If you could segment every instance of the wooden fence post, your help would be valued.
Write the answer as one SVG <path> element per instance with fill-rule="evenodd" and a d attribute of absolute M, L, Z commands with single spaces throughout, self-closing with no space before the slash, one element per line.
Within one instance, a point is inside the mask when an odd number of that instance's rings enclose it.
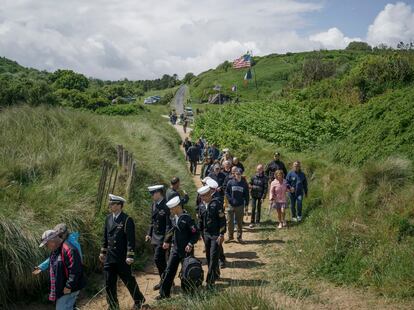
<path fill-rule="evenodd" d="M 117 145 L 117 154 L 118 166 L 121 167 L 123 162 L 123 146 L 121 145 Z"/>

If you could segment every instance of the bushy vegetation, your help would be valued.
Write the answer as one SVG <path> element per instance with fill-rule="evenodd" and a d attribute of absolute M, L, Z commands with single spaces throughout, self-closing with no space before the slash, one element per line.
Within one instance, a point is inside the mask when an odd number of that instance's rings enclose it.
<path fill-rule="evenodd" d="M 35 106 L 42 104 L 55 105 L 60 105 L 73 108 L 81 108 L 94 111 L 97 109 L 127 102 L 134 102 L 145 94 L 148 90 L 161 90 L 175 87 L 180 84 L 177 75 L 163 75 L 161 79 L 149 80 L 130 81 L 126 79 L 119 81 L 104 81 L 97 79 L 88 78 L 81 74 L 68 70 L 58 70 L 52 73 L 25 68 L 12 61 L 5 58 L 0 58 L 0 108 L 17 104 L 26 103 Z M 129 109 L 122 108 L 109 108 L 103 111 L 111 111 L 112 114 L 119 110 L 122 116 Z M 133 108 L 129 108 L 130 114 Z"/>
<path fill-rule="evenodd" d="M 36 278 L 31 275 L 33 267 L 47 257 L 47 252 L 37 246 L 42 232 L 60 222 L 66 222 L 72 230 L 78 230 L 81 234 L 81 242 L 85 256 L 85 264 L 88 272 L 97 270 L 100 266 L 97 260 L 99 252 L 103 221 L 106 210 L 96 214 L 95 205 L 102 160 L 116 161 L 116 145 L 121 144 L 134 153 L 137 161 L 137 175 L 130 194 L 126 210 L 136 221 L 136 230 L 139 254 L 138 261 L 142 261 L 143 253 L 146 248 L 143 238 L 149 221 L 150 201 L 146 188 L 149 184 L 158 183 L 167 184 L 172 175 L 180 176 L 186 189 L 191 192 L 192 183 L 183 159 L 172 154 L 179 154 L 179 137 L 167 124 L 159 121 L 159 116 L 145 110 L 141 113 L 132 117 L 114 117 L 102 116 L 86 112 L 66 110 L 61 108 L 19 106 L 4 109 L 0 115 L 0 198 L 2 205 L 0 212 L 0 272 L 4 275 L 0 279 L 0 308 L 5 307 L 9 302 L 38 298 L 47 294 L 39 294 L 40 287 L 47 288 L 46 277 Z M 127 196 L 126 190 L 120 178 L 115 193 Z"/>
<path fill-rule="evenodd" d="M 241 104 L 209 109 L 195 120 L 194 137 L 202 136 L 222 147 L 230 147 L 234 153 L 243 157 L 248 175 L 253 172 L 258 162 L 267 163 L 275 149 L 281 150 L 288 165 L 297 159 L 302 161 L 304 169 L 310 180 L 310 196 L 305 201 L 305 221 L 295 231 L 297 239 L 287 246 L 286 261 L 299 273 L 327 279 L 337 284 L 370 287 L 383 296 L 398 298 L 414 298 L 414 260 L 414 207 L 413 203 L 414 185 L 412 160 L 414 145 L 414 110 L 413 73 L 414 55 L 411 50 L 398 51 L 387 49 L 365 50 L 357 46 L 346 51 L 328 51 L 283 55 L 271 55 L 257 59 L 256 68 L 259 85 L 269 85 L 261 88 L 259 100 L 253 98 L 254 88 L 240 88 Z M 202 93 L 200 88 L 212 81 L 222 84 L 236 80 L 236 70 L 209 70 L 193 80 L 192 97 Z M 287 286 L 278 282 L 280 287 Z"/>

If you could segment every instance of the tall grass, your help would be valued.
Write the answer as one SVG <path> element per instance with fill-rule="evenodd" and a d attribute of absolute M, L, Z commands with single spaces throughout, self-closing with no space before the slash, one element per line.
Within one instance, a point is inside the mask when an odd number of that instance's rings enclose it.
<path fill-rule="evenodd" d="M 0 277 L 0 305 L 5 306 L 15 301 L 25 301 L 40 293 L 38 287 L 48 287 L 45 282 L 46 277 L 32 278 L 31 270 L 47 256 L 46 251 L 39 249 L 38 244 L 42 231 L 49 229 L 59 222 L 66 222 L 71 230 L 80 231 L 86 266 L 88 271 L 99 270 L 97 259 L 99 252 L 102 228 L 106 210 L 95 217 L 95 202 L 100 174 L 100 165 L 104 159 L 116 161 L 116 144 L 123 144 L 129 151 L 133 152 L 138 163 L 136 177 L 125 210 L 136 221 L 138 249 L 141 254 L 146 250 L 143 239 L 149 222 L 150 198 L 145 187 L 153 183 L 167 184 L 172 175 L 179 175 L 183 181 L 183 185 L 189 192 L 192 187 L 191 177 L 185 168 L 185 162 L 179 155 L 179 137 L 166 122 L 160 122 L 160 116 L 147 111 L 133 117 L 117 117 L 101 116 L 86 112 L 44 107 L 34 108 L 23 106 L 3 110 L 0 115 L 0 198 L 2 205 L 0 212 L 0 273 L 7 276 Z M 115 193 L 127 196 L 124 186 L 119 182 Z"/>
<path fill-rule="evenodd" d="M 260 287 L 246 288 L 232 287 L 223 291 L 209 292 L 203 291 L 199 294 L 188 296 L 183 295 L 174 299 L 157 304 L 157 309 L 175 310 L 188 308 L 195 310 L 211 310 L 209 309 L 220 310 L 236 309 L 245 310 L 270 310 L 281 309 L 273 299 L 270 292 L 264 288 L 259 286 Z"/>

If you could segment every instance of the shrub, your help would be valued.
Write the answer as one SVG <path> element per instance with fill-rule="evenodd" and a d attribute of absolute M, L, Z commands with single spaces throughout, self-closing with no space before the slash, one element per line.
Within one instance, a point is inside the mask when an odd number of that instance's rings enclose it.
<path fill-rule="evenodd" d="M 367 57 L 352 70 L 349 77 L 349 83 L 354 86 L 358 87 L 360 91 L 360 97 L 363 102 L 376 95 L 383 93 L 386 89 L 404 86 L 413 80 L 414 76 L 414 70 L 408 58 L 399 54 L 381 56 L 375 55 Z"/>
<path fill-rule="evenodd" d="M 95 112 L 99 114 L 110 115 L 124 115 L 122 116 L 130 115 L 134 115 L 139 113 L 139 111 L 143 109 L 143 107 L 139 105 L 129 104 L 120 104 L 116 105 L 112 105 L 96 109 Z"/>

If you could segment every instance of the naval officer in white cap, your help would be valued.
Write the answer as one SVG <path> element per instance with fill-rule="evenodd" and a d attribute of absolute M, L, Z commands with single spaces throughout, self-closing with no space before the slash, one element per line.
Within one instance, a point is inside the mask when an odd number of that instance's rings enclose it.
<path fill-rule="evenodd" d="M 205 245 L 207 262 L 208 263 L 207 286 L 211 288 L 219 277 L 220 273 L 219 270 L 219 265 L 220 247 L 224 240 L 224 235 L 226 232 L 226 220 L 223 208 L 223 204 L 219 197 L 214 197 L 215 192 L 214 187 L 217 187 L 217 182 L 211 179 L 206 181 L 211 185 L 206 185 L 198 189 L 198 193 L 201 199 L 201 203 L 198 207 L 199 216 L 198 217 L 198 228 L 203 233 Z"/>
<path fill-rule="evenodd" d="M 111 213 L 106 218 L 104 229 L 103 242 L 99 258 L 104 264 L 104 272 L 106 285 L 107 301 L 110 309 L 119 309 L 119 305 L 117 297 L 117 280 L 119 276 L 128 289 L 135 303 L 135 309 L 140 309 L 145 299 L 138 286 L 136 280 L 131 271 L 131 265 L 134 261 L 135 243 L 135 227 L 133 219 L 123 212 L 123 206 L 126 201 L 124 198 L 109 193 L 109 209 Z"/>
<path fill-rule="evenodd" d="M 157 299 L 169 298 L 172 284 L 177 272 L 179 265 L 188 253 L 193 253 L 195 244 L 199 238 L 199 232 L 191 216 L 183 210 L 181 203 L 180 197 L 176 196 L 167 202 L 167 206 L 170 208 L 171 214 L 175 216 L 172 222 L 172 227 L 166 236 L 163 245 L 164 249 L 170 248 L 172 242 L 172 246 L 167 266 L 160 288 L 160 294 Z"/>
<path fill-rule="evenodd" d="M 159 290 L 161 282 L 161 280 L 167 266 L 167 253 L 168 251 L 163 248 L 164 239 L 166 234 L 171 228 L 170 211 L 166 204 L 166 200 L 164 197 L 164 185 L 155 185 L 148 187 L 148 190 L 151 195 L 153 202 L 151 207 L 152 211 L 151 222 L 146 238 L 146 241 L 150 241 L 153 247 L 154 251 L 154 261 L 159 273 L 160 277 L 160 283 L 156 284 L 153 288 L 155 290 Z"/>

